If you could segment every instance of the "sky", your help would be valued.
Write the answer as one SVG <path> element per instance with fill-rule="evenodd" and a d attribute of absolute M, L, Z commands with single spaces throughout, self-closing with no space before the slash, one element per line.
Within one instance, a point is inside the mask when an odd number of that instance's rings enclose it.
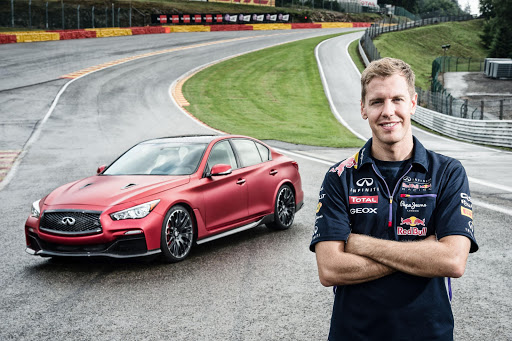
<path fill-rule="evenodd" d="M 480 12 L 479 11 L 479 0 L 458 0 L 459 5 L 461 9 L 465 9 L 467 3 L 469 3 L 471 8 L 471 14 L 476 14 L 477 16 Z"/>

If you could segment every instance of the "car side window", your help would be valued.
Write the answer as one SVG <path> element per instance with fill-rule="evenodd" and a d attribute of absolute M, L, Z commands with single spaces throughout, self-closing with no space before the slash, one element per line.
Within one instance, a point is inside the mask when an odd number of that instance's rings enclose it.
<path fill-rule="evenodd" d="M 246 167 L 254 165 L 263 162 L 259 151 L 254 141 L 245 139 L 233 139 L 232 141 L 234 145 L 241 162 L 242 167 Z"/>
<path fill-rule="evenodd" d="M 261 158 L 263 162 L 272 160 L 271 159 L 271 154 L 269 149 L 265 146 L 260 143 L 256 143 L 258 142 L 255 143 L 260 153 Z"/>
<path fill-rule="evenodd" d="M 221 164 L 225 164 L 230 165 L 232 169 L 238 168 L 235 156 L 231 146 L 228 140 L 226 140 L 217 143 L 213 146 L 208 159 L 208 167 L 211 169 L 214 165 Z"/>

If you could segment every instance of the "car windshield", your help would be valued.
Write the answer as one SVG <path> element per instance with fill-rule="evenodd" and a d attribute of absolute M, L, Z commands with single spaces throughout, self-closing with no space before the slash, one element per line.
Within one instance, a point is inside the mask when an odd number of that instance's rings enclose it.
<path fill-rule="evenodd" d="M 197 169 L 207 144 L 201 143 L 165 142 L 154 142 L 150 143 L 146 142 L 135 146 L 126 152 L 104 171 L 103 175 L 189 175 L 195 172 Z"/>

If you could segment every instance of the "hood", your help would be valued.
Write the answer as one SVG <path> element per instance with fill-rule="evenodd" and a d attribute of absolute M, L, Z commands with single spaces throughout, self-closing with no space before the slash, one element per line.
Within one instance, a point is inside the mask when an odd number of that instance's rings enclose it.
<path fill-rule="evenodd" d="M 107 207 L 139 199 L 186 184 L 190 181 L 190 176 L 184 176 L 110 176 L 101 175 L 90 177 L 71 183 L 61 186 L 48 195 L 45 201 L 45 205 L 91 205 Z"/>

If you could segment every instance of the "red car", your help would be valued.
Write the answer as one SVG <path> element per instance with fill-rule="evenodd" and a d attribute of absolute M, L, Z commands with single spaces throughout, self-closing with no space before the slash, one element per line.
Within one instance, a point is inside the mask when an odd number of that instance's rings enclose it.
<path fill-rule="evenodd" d="M 303 194 L 298 166 L 295 161 L 275 151 L 260 141 L 246 136 L 181 136 L 144 141 L 131 148 L 110 165 L 99 167 L 96 175 L 61 186 L 42 199 L 33 203 L 31 213 L 25 224 L 26 244 L 28 253 L 45 257 L 58 256 L 103 256 L 119 258 L 136 257 L 161 253 L 168 262 L 179 262 L 188 256 L 194 243 L 200 244 L 263 224 L 272 229 L 285 230 L 292 225 L 295 213 L 303 206 Z"/>

